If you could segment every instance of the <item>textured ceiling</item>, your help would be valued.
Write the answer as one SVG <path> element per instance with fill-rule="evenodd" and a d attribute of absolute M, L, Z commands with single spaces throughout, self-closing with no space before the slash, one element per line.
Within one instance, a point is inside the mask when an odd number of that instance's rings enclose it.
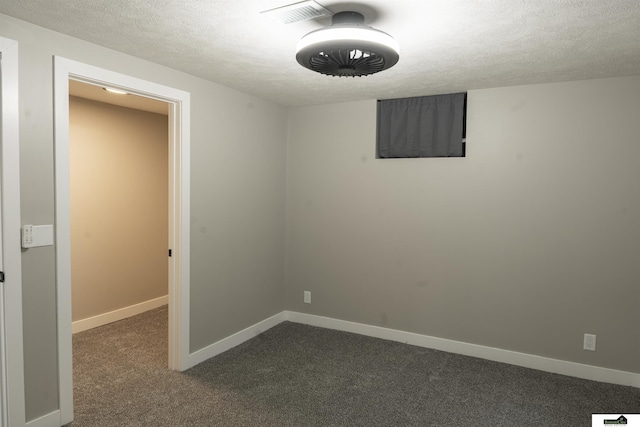
<path fill-rule="evenodd" d="M 338 78 L 317 74 L 298 65 L 295 59 L 296 42 L 307 32 L 331 24 L 329 19 L 283 24 L 271 21 L 258 12 L 292 3 L 296 0 L 144 0 L 1 0 L 1 13 L 177 69 L 289 106 L 434 94 L 510 85 L 640 74 L 640 0 L 412 0 L 364 0 L 350 3 L 317 0 L 332 12 L 351 10 L 363 13 L 367 24 L 392 35 L 401 45 L 400 61 L 395 67 L 375 75 L 359 78 Z"/>

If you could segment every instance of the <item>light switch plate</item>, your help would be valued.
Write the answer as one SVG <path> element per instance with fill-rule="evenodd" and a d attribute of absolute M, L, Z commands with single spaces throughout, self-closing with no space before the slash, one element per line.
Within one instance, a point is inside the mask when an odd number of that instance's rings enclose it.
<path fill-rule="evenodd" d="M 22 229 L 22 248 L 28 248 L 44 246 L 52 246 L 54 243 L 54 238 L 53 225 L 24 225 Z"/>
<path fill-rule="evenodd" d="M 27 248 L 32 247 L 33 241 L 33 226 L 31 225 L 24 225 L 22 229 L 22 246 L 23 248 Z"/>

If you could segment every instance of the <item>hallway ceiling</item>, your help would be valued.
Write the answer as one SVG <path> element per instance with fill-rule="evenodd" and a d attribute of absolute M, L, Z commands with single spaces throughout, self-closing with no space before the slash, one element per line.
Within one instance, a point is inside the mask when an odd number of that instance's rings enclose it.
<path fill-rule="evenodd" d="M 69 95 L 109 104 L 140 110 L 146 111 L 167 116 L 169 113 L 168 104 L 165 102 L 132 94 L 117 94 L 108 92 L 101 86 L 94 85 L 72 80 L 69 80 Z"/>
<path fill-rule="evenodd" d="M 640 0 L 418 0 L 364 0 L 350 3 L 328 0 L 318 2 L 334 13 L 349 10 L 363 13 L 366 24 L 390 34 L 400 43 L 400 60 L 396 66 L 379 74 L 358 78 L 340 78 L 321 75 L 301 67 L 295 60 L 296 43 L 306 33 L 330 24 L 329 18 L 286 24 L 273 21 L 259 12 L 292 3 L 287 0 L 140 0 L 1 0 L 0 13 L 186 72 L 288 106 L 295 106 L 359 100 L 417 96 L 503 86 L 640 74 Z"/>

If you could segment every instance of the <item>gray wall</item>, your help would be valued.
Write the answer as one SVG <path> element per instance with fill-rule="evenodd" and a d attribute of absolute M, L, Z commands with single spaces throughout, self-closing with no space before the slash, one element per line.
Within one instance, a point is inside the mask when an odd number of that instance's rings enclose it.
<path fill-rule="evenodd" d="M 213 343 L 281 311 L 284 279 L 284 221 L 286 129 L 286 110 L 277 105 L 195 77 L 0 15 L 0 35 L 19 41 L 20 91 L 21 203 L 23 224 L 50 224 L 54 221 L 53 147 L 53 54 L 191 92 L 191 201 L 192 229 L 191 244 L 191 352 Z M 32 248 L 23 252 L 23 299 L 26 406 L 28 421 L 58 409 L 56 336 L 55 269 L 54 247 Z"/>
<path fill-rule="evenodd" d="M 207 81 L 0 15 L 0 35 L 20 42 L 20 111 L 22 223 L 53 224 L 53 145 L 52 58 L 54 54 L 188 91 L 192 98 L 191 227 L 191 352 L 287 309 L 622 370 L 640 373 L 640 351 L 637 337 L 640 265 L 640 201 L 637 196 L 640 119 L 640 77 L 470 91 L 469 95 L 468 158 L 457 159 L 375 160 L 375 101 L 287 109 Z M 54 248 L 46 247 L 23 251 L 26 393 L 28 421 L 57 409 L 57 382 Z M 582 333 L 598 334 L 598 352 L 582 352 Z M 302 304 L 303 289 L 313 291 L 312 305 Z"/>
<path fill-rule="evenodd" d="M 640 345 L 638 339 L 640 288 L 640 199 L 638 195 L 640 147 L 640 77 L 623 78 L 471 91 L 468 96 L 467 158 L 375 160 L 376 101 L 306 107 L 289 111 L 286 309 L 626 371 L 640 373 Z M 597 352 L 582 351 L 583 333 L 597 334 Z M 312 291 L 312 305 L 303 304 L 303 290 Z"/>

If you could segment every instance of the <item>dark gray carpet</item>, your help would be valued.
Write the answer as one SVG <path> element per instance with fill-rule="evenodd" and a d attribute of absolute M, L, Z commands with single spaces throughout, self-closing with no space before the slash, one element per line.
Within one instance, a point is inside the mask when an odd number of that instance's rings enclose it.
<path fill-rule="evenodd" d="M 386 426 L 394 425 L 437 426 L 591 426 L 591 413 L 640 413 L 640 389 L 584 380 L 361 336 L 286 322 L 223 354 L 182 373 L 167 370 L 167 311 L 165 307 L 123 321 L 73 335 L 75 420 L 71 426 Z"/>

